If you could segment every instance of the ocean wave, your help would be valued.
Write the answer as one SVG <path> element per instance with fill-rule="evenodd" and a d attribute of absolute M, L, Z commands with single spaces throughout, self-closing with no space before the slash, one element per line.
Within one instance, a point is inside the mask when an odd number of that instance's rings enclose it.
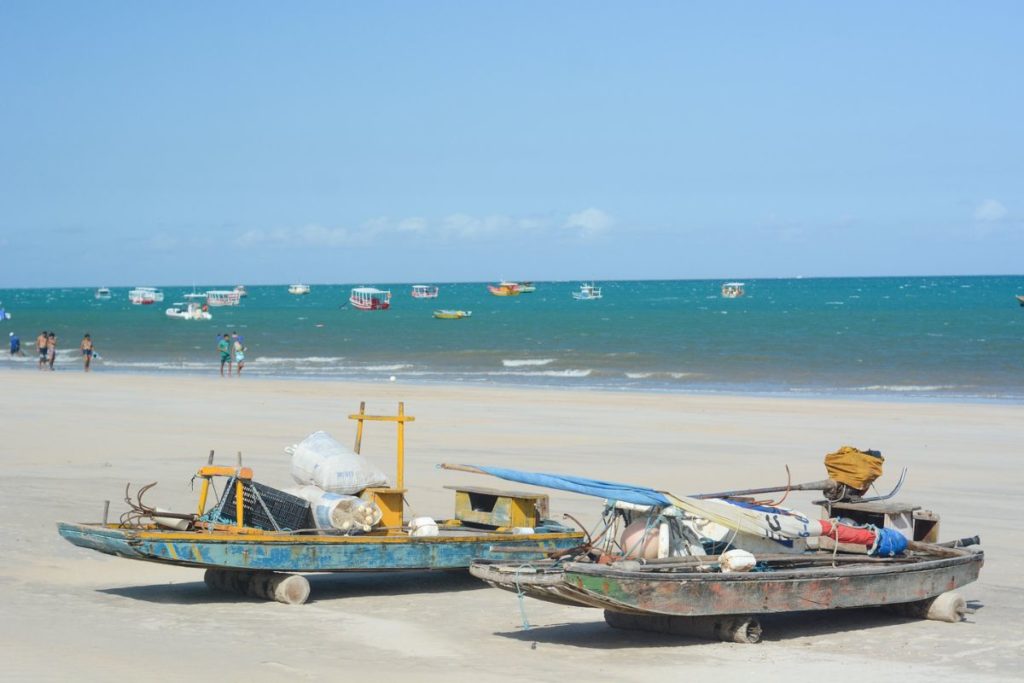
<path fill-rule="evenodd" d="M 548 365 L 556 361 L 554 359 L 503 359 L 502 362 L 503 366 L 508 367 L 533 366 L 541 366 Z"/>
<path fill-rule="evenodd" d="M 370 371 L 393 371 L 407 369 L 413 367 L 411 364 L 394 364 L 390 365 L 382 365 L 360 366 L 354 366 L 350 369 Z"/>
<path fill-rule="evenodd" d="M 312 357 L 297 357 L 293 358 L 277 357 L 260 357 L 252 359 L 262 364 L 297 364 L 301 363 L 320 364 L 326 364 L 337 363 L 346 359 L 343 357 L 320 357 L 314 356 Z"/>
<path fill-rule="evenodd" d="M 869 385 L 871 386 L 857 387 L 853 391 L 877 391 L 900 392 L 923 392 L 946 391 L 958 389 L 958 387 L 953 385 Z"/>
<path fill-rule="evenodd" d="M 626 372 L 625 376 L 630 379 L 643 379 L 652 377 L 654 373 L 650 372 Z"/>
<path fill-rule="evenodd" d="M 594 371 L 590 369 L 568 369 L 566 370 L 524 371 L 506 371 L 479 373 L 490 376 L 510 376 L 533 377 L 564 377 L 568 378 L 579 377 L 587 377 Z M 474 373 L 464 373 L 468 375 Z"/>

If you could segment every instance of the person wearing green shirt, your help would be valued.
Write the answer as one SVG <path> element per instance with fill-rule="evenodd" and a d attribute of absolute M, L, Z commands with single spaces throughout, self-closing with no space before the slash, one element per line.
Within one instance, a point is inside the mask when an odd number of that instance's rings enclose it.
<path fill-rule="evenodd" d="M 226 363 L 228 367 L 228 376 L 231 376 L 231 347 L 229 335 L 225 332 L 220 338 L 217 347 L 220 354 L 220 372 L 221 376 L 224 376 L 224 369 Z"/>

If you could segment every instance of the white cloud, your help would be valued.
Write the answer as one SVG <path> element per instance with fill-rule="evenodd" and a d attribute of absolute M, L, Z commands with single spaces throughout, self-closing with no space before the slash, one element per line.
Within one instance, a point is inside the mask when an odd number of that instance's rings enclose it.
<path fill-rule="evenodd" d="M 517 217 L 500 214 L 479 216 L 465 213 L 454 213 L 437 220 L 416 216 L 398 219 L 379 217 L 366 221 L 356 229 L 311 224 L 300 227 L 269 229 L 252 229 L 241 233 L 234 240 L 237 246 L 245 248 L 266 246 L 295 247 L 311 246 L 328 247 L 366 246 L 386 241 L 397 236 L 407 239 L 429 240 L 433 242 L 492 241 L 505 241 L 530 238 L 564 229 L 576 230 L 580 237 L 587 238 L 607 232 L 614 222 L 609 215 L 596 208 L 590 208 L 570 215 L 564 221 L 554 217 Z"/>
<path fill-rule="evenodd" d="M 333 247 L 350 245 L 353 241 L 353 236 L 344 228 L 330 228 L 315 224 L 294 228 L 281 228 L 269 230 L 255 229 L 244 232 L 235 239 L 235 245 L 242 247 L 254 247 L 264 245 L 289 246 L 326 246 Z"/>
<path fill-rule="evenodd" d="M 1001 220 L 1007 215 L 1008 211 L 1004 205 L 995 199 L 985 199 L 975 208 L 974 215 L 974 220 L 982 222 L 996 222 Z"/>
<path fill-rule="evenodd" d="M 581 237 L 588 238 L 600 235 L 609 231 L 614 223 L 613 217 L 597 208 L 592 207 L 570 215 L 566 221 L 564 227 L 571 230 L 576 230 Z"/>

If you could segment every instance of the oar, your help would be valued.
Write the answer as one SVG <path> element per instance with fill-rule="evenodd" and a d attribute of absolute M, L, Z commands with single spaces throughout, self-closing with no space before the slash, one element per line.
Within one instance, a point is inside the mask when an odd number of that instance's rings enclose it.
<path fill-rule="evenodd" d="M 688 497 L 701 499 L 718 498 L 723 498 L 789 491 L 798 491 L 809 490 L 822 491 L 834 486 L 834 481 L 827 479 L 807 483 L 739 490 L 735 490 L 711 493 L 692 494 Z"/>

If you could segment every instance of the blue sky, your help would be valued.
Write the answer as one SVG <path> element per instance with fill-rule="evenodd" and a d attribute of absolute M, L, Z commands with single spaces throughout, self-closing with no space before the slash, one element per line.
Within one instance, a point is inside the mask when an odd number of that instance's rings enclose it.
<path fill-rule="evenodd" d="M 731 278 L 840 275 L 1020 273 L 1024 241 L 1024 52 L 1020 41 L 1024 4 L 1015 2 L 793 3 L 151 2 L 6 2 L 0 13 L 0 287 L 139 284 L 441 281 L 502 279 Z"/>

